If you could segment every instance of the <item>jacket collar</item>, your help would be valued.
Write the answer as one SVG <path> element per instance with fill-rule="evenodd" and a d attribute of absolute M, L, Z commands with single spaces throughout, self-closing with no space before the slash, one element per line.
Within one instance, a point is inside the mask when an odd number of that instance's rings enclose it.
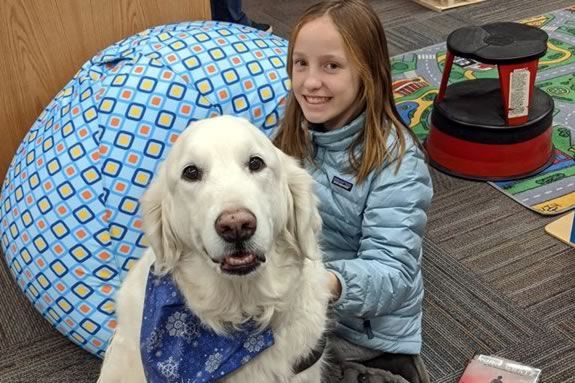
<path fill-rule="evenodd" d="M 313 129 L 313 125 L 309 124 L 308 132 L 309 132 L 311 141 L 315 146 L 324 147 L 330 150 L 345 150 L 349 147 L 364 126 L 365 120 L 365 111 L 348 124 L 340 128 L 326 132 Z"/>

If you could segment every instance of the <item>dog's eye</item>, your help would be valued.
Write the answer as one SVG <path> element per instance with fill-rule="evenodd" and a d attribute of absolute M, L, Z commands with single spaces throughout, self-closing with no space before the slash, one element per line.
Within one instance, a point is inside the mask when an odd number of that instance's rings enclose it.
<path fill-rule="evenodd" d="M 197 167 L 193 165 L 191 165 L 185 167 L 182 173 L 182 178 L 188 181 L 200 181 L 202 177 L 202 171 Z"/>
<path fill-rule="evenodd" d="M 263 169 L 266 165 L 264 161 L 260 157 L 256 156 L 252 156 L 249 161 L 248 164 L 249 170 L 252 172 L 257 172 Z"/>

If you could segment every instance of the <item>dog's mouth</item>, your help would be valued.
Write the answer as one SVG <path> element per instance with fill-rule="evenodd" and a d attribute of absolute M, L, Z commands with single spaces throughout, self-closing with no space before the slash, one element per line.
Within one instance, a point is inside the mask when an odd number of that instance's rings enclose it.
<path fill-rule="evenodd" d="M 226 256 L 220 261 L 220 267 L 221 271 L 227 274 L 238 275 L 246 275 L 255 271 L 265 260 L 265 256 L 253 252 L 239 251 Z"/>

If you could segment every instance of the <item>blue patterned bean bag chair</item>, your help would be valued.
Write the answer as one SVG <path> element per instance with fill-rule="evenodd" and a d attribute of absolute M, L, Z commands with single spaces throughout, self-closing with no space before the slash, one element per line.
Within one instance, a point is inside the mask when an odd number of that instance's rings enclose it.
<path fill-rule="evenodd" d="M 86 350 L 101 357 L 115 326 L 113 297 L 124 276 L 146 247 L 138 211 L 138 200 L 154 175 L 155 169 L 179 134 L 192 121 L 222 114 L 243 116 L 270 134 L 282 115 L 289 84 L 286 72 L 287 41 L 245 26 L 208 21 L 184 23 L 155 27 L 116 43 L 86 62 L 74 77 L 43 111 L 19 147 L 6 176 L 1 195 L 2 248 L 6 261 L 18 284 L 40 313 L 62 333 Z"/>

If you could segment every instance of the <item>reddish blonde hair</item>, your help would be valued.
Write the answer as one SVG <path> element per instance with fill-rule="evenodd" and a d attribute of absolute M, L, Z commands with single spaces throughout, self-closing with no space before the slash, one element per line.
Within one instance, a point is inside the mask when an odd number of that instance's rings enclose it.
<path fill-rule="evenodd" d="M 342 38 L 348 56 L 359 75 L 361 83 L 359 99 L 365 106 L 365 127 L 349 150 L 349 161 L 351 169 L 360 183 L 374 170 L 381 167 L 386 161 L 391 162 L 398 158 L 398 168 L 406 146 L 406 134 L 411 136 L 417 144 L 419 142 L 411 130 L 407 128 L 399 117 L 394 105 L 390 64 L 386 38 L 381 22 L 372 7 L 363 0 L 328 0 L 313 5 L 300 17 L 291 34 L 287 60 L 287 71 L 291 80 L 293 71 L 293 51 L 296 38 L 303 25 L 325 15 L 331 18 Z M 285 115 L 274 139 L 275 145 L 286 153 L 297 158 L 312 160 L 312 151 L 303 113 L 292 92 L 288 98 Z M 389 137 L 393 132 L 396 138 L 394 145 L 388 149 L 386 144 Z M 355 150 L 360 144 L 363 150 Z"/>

